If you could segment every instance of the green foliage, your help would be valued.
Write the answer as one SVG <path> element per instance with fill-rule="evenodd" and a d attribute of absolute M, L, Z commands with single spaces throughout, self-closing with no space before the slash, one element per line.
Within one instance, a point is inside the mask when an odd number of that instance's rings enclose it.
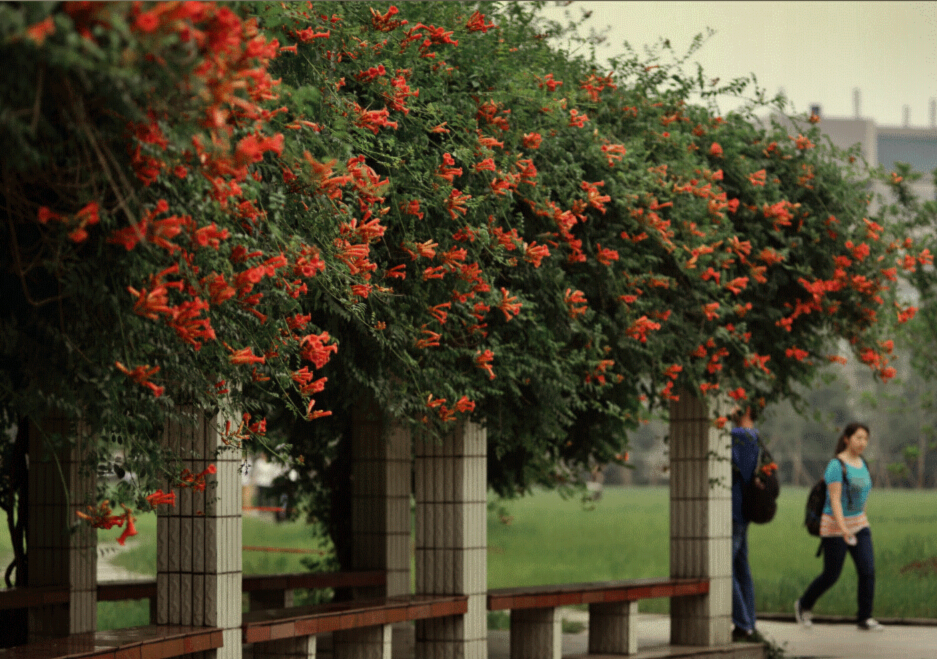
<path fill-rule="evenodd" d="M 800 396 L 798 383 L 809 382 L 843 338 L 884 379 L 892 374 L 882 339 L 890 323 L 892 286 L 878 259 L 893 259 L 887 233 L 868 222 L 866 175 L 843 154 L 820 144 L 818 127 L 798 124 L 799 138 L 779 123 L 767 125 L 753 114 L 780 106 L 745 79 L 714 87 L 701 71 L 683 73 L 690 56 L 672 57 L 667 43 L 641 57 L 630 51 L 615 61 L 609 77 L 589 58 L 551 47 L 544 35 L 563 36 L 577 49 L 583 43 L 559 24 L 544 24 L 531 4 L 507 3 L 481 21 L 498 27 L 473 32 L 469 18 L 492 4 L 410 3 L 400 6 L 321 2 L 313 7 L 264 5 L 257 13 L 284 40 L 297 42 L 297 53 L 274 63 L 286 94 L 316 127 L 303 144 L 319 162 L 362 154 L 387 183 L 381 247 L 369 256 L 379 272 L 406 271 L 391 297 L 373 295 L 362 301 L 372 328 L 307 302 L 306 310 L 341 343 L 335 362 L 343 375 L 318 398 L 333 417 L 289 429 L 289 443 L 315 468 L 296 487 L 318 517 L 341 511 L 341 444 L 364 400 L 402 423 L 435 424 L 450 418 L 456 400 L 489 430 L 489 484 L 501 495 L 513 495 L 537 484 L 555 488 L 575 480 L 578 468 L 614 461 L 627 449 L 627 434 L 680 389 L 700 392 L 699 385 L 763 403 Z M 714 113 L 710 100 L 725 93 L 754 96 L 745 110 L 722 118 Z M 352 125 L 359 108 L 389 108 L 388 125 L 373 131 Z M 494 380 L 472 364 L 483 351 L 491 349 Z M 419 47 L 409 37 L 438 29 L 446 36 Z M 447 207 L 451 194 L 471 195 L 464 212 Z M 390 97 L 405 85 L 411 95 L 395 107 Z M 466 264 L 477 264 L 481 279 L 465 281 Z M 443 279 L 423 279 L 439 263 L 445 272 Z M 455 264 L 442 255 L 465 253 Z M 307 29 L 319 38 L 298 38 Z"/>
<path fill-rule="evenodd" d="M 366 408 L 435 437 L 469 417 L 488 428 L 489 485 L 502 496 L 573 483 L 580 469 L 621 459 L 631 430 L 678 396 L 724 394 L 761 405 L 796 396 L 842 339 L 883 380 L 892 376 L 885 336 L 894 315 L 892 263 L 903 247 L 868 214 L 867 173 L 819 141 L 818 127 L 761 122 L 754 112 L 781 108 L 746 78 L 715 87 L 700 70 L 684 71 L 702 36 L 685 56 L 672 57 L 667 41 L 640 57 L 630 50 L 603 71 L 575 29 L 540 20 L 537 3 L 325 3 L 307 4 L 3 6 L 5 90 L 0 107 L 0 143 L 24 155 L 3 166 L 5 219 L 13 240 L 1 251 L 4 312 L 0 320 L 0 408 L 8 426 L 60 410 L 95 436 L 94 466 L 136 474 L 138 489 L 122 485 L 108 497 L 138 504 L 160 483 L 179 484 L 177 456 L 158 447 L 166 423 L 192 408 L 253 415 L 223 432 L 231 447 L 286 450 L 301 468 L 299 481 L 281 484 L 302 511 L 321 518 L 333 539 L 344 532 L 351 418 Z M 723 93 L 752 97 L 743 110 L 719 117 L 711 101 Z M 570 49 L 552 47 L 548 37 L 564 38 Z"/>
<path fill-rule="evenodd" d="M 923 173 L 914 171 L 908 163 L 896 163 L 895 171 L 889 172 L 881 168 L 875 172 L 877 181 L 887 190 L 887 195 L 880 195 L 878 201 L 893 222 L 902 226 L 907 235 L 906 242 L 914 244 L 918 257 L 904 260 L 902 274 L 905 285 L 904 295 L 912 299 L 919 308 L 909 321 L 900 328 L 896 335 L 896 342 L 900 349 L 908 355 L 911 368 L 905 378 L 904 394 L 893 406 L 906 410 L 918 422 L 910 432 L 899 434 L 906 442 L 910 437 L 913 444 L 897 447 L 893 453 L 889 471 L 900 479 L 922 484 L 926 482 L 924 471 L 926 460 L 918 461 L 919 455 L 937 450 L 933 428 L 934 410 L 937 400 L 930 385 L 937 376 L 934 355 L 937 351 L 937 335 L 934 330 L 937 314 L 934 295 L 937 290 L 937 275 L 933 266 L 933 255 L 937 250 L 934 230 L 937 225 L 937 201 L 921 198 L 913 186 L 923 178 Z M 937 169 L 930 175 L 937 186 Z"/>
<path fill-rule="evenodd" d="M 263 134 L 274 82 L 263 70 L 276 48 L 226 8 L 200 4 L 139 6 L 117 3 L 89 5 L 3 5 L 4 92 L 0 101 L 0 143 L 19 157 L 3 159 L 3 219 L 8 238 L 0 252 L 0 296 L 4 300 L 0 326 L 0 417 L 5 428 L 34 421 L 41 430 L 49 414 L 65 415 L 72 432 L 45 436 L 51 448 L 67 443 L 77 425 L 95 438 L 86 463 L 98 472 L 135 475 L 99 497 L 149 508 L 143 497 L 157 488 L 183 484 L 179 456 L 159 446 L 166 422 L 191 423 L 189 409 L 222 410 L 232 419 L 248 411 L 256 416 L 279 398 L 279 406 L 301 403 L 290 373 L 319 339 L 299 334 L 301 324 L 286 321 L 300 308 L 295 298 L 317 272 L 318 250 L 298 237 L 282 212 L 287 201 L 281 185 L 261 182 L 291 159 L 276 138 Z M 263 426 L 256 421 L 231 428 L 229 444 L 263 437 Z M 338 271 L 320 282 L 324 288 L 346 286 L 346 278 Z"/>

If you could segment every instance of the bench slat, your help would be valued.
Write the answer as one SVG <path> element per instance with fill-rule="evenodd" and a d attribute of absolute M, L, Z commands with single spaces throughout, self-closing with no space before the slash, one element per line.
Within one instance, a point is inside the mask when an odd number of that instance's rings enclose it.
<path fill-rule="evenodd" d="M 466 614 L 468 596 L 446 596 L 416 595 L 362 600 L 249 612 L 242 616 L 242 639 L 244 643 L 255 643 L 300 636 L 304 636 L 369 626 L 389 624 L 406 620 L 413 620 Z"/>
<path fill-rule="evenodd" d="M 145 626 L 78 634 L 63 638 L 44 640 L 0 650 L 0 659 L 115 659 L 118 654 L 139 659 L 145 655 L 149 659 L 166 659 L 222 647 L 222 630 L 217 628 L 170 625 Z"/>
<path fill-rule="evenodd" d="M 305 588 L 312 589 L 365 587 L 386 585 L 386 573 L 382 571 L 364 571 L 358 572 L 305 573 L 295 573 L 268 575 L 254 575 L 242 577 L 242 592 L 287 590 Z M 117 601 L 137 599 L 151 599 L 156 597 L 156 581 L 152 579 L 105 582 L 97 584 L 97 601 Z M 0 591 L 0 608 L 19 608 L 33 604 L 6 606 L 3 597 L 4 591 Z M 64 595 L 64 599 L 55 601 L 68 601 L 67 590 L 60 590 Z"/>
<path fill-rule="evenodd" d="M 263 590 L 296 589 L 301 588 L 315 589 L 328 588 L 345 588 L 379 586 L 386 586 L 386 571 L 366 571 L 362 572 L 304 573 L 269 575 L 255 575 L 242 577 L 242 591 L 247 592 Z"/>
<path fill-rule="evenodd" d="M 0 610 L 24 608 L 69 602 L 70 593 L 68 587 L 51 586 L 41 587 L 13 588 L 0 590 Z"/>
<path fill-rule="evenodd" d="M 665 597 L 676 597 L 709 593 L 709 579 L 697 579 L 643 578 L 631 580 L 503 588 L 488 590 L 487 605 L 488 610 L 499 610 L 560 607 L 581 604 L 603 603 L 627 601 Z"/>

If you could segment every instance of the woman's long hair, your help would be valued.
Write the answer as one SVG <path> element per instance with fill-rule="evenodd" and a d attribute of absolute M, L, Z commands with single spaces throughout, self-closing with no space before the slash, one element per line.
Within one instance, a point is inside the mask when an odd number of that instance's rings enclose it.
<path fill-rule="evenodd" d="M 861 429 L 865 430 L 867 434 L 871 435 L 869 428 L 866 424 L 858 422 L 850 422 L 844 429 L 836 444 L 834 455 L 837 455 L 846 449 L 847 440 L 853 436 L 857 430 Z"/>

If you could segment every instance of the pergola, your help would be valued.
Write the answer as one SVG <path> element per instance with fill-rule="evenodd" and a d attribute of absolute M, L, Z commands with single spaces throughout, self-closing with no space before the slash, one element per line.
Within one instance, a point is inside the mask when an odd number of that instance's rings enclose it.
<path fill-rule="evenodd" d="M 415 476 L 416 524 L 416 594 L 467 596 L 468 608 L 464 615 L 416 621 L 416 657 L 420 659 L 460 657 L 476 659 L 487 657 L 486 433 L 483 427 L 470 423 L 458 426 L 442 443 L 423 440 L 373 410 L 363 412 L 353 426 L 352 487 L 353 569 L 386 571 L 385 596 L 410 594 L 410 516 L 411 474 Z M 175 506 L 159 512 L 157 531 L 157 624 L 219 628 L 223 637 L 223 646 L 203 653 L 218 659 L 239 659 L 242 655 L 240 454 L 224 447 L 217 433 L 218 419 L 200 415 L 196 426 L 173 426 L 165 431 L 163 441 L 180 455 L 191 455 L 187 468 L 197 473 L 213 462 L 217 468 L 217 486 L 202 492 L 183 491 Z M 731 615 L 731 535 L 729 434 L 713 427 L 705 405 L 685 394 L 670 409 L 670 576 L 709 579 L 709 593 L 671 600 L 671 642 L 675 645 L 715 646 L 729 643 Z M 29 641 L 96 630 L 96 534 L 83 524 L 71 531 L 84 494 L 93 492 L 94 481 L 79 469 L 85 438 L 77 437 L 73 447 L 56 461 L 43 453 L 42 432 L 64 432 L 63 422 L 51 419 L 41 427 L 30 427 L 29 534 L 29 586 L 68 588 L 67 602 L 32 606 L 29 611 Z M 347 632 L 362 641 L 373 629 L 365 627 Z M 375 637 L 370 642 L 386 646 L 386 639 Z"/>

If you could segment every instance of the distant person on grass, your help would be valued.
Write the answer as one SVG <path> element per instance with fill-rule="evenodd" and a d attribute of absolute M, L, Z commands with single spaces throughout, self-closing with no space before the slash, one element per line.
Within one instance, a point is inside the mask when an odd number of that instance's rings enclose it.
<path fill-rule="evenodd" d="M 754 426 L 756 413 L 749 406 L 744 409 L 735 409 L 732 414 L 731 449 L 733 471 L 732 494 L 732 573 L 733 581 L 732 602 L 733 638 L 743 640 L 758 640 L 756 633 L 756 617 L 754 587 L 748 557 L 748 547 L 747 534 L 749 520 L 744 517 L 742 510 L 743 486 L 751 480 L 757 465 L 759 453 L 758 432 Z"/>
<path fill-rule="evenodd" d="M 837 443 L 835 457 L 827 466 L 824 477 L 827 484 L 827 496 L 821 520 L 820 532 L 824 562 L 823 571 L 810 585 L 805 592 L 794 604 L 795 617 L 802 626 L 812 626 L 811 611 L 815 603 L 839 579 L 847 552 L 851 554 L 858 574 L 858 598 L 857 627 L 862 630 L 880 631 L 883 626 L 872 617 L 875 575 L 872 538 L 865 512 L 865 506 L 872 484 L 870 472 L 862 455 L 869 442 L 869 428 L 863 424 L 854 422 L 847 425 Z"/>

